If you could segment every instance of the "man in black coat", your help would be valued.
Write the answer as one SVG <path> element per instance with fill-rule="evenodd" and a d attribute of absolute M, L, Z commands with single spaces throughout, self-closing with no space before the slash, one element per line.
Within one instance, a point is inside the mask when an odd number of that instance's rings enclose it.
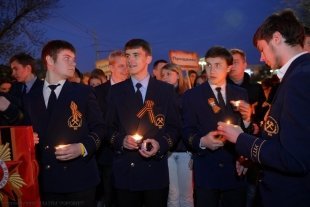
<path fill-rule="evenodd" d="M 243 132 L 239 127 L 226 124 L 222 122 L 219 123 L 218 129 L 225 138 L 231 142 L 236 143 L 236 150 L 242 155 L 261 165 L 263 172 L 259 179 L 259 190 L 263 207 L 269 207 L 278 206 L 289 207 L 293 206 L 304 207 L 310 206 L 310 150 L 309 152 L 310 141 L 309 137 L 310 131 L 310 113 L 309 106 L 310 98 L 309 94 L 310 82 L 310 54 L 303 51 L 304 33 L 303 24 L 299 22 L 293 12 L 289 10 L 285 10 L 281 12 L 273 14 L 267 18 L 257 30 L 252 41 L 261 54 L 261 59 L 273 69 L 279 69 L 277 75 L 281 81 L 274 98 L 271 104 L 271 108 L 264 125 L 261 138 L 253 136 Z"/>
<path fill-rule="evenodd" d="M 108 109 L 106 119 L 109 133 L 106 137 L 115 151 L 113 161 L 113 173 L 115 184 L 118 206 L 123 207 L 131 206 L 140 207 L 163 207 L 167 206 L 167 201 L 169 185 L 169 180 L 167 158 L 167 153 L 177 141 L 180 124 L 176 99 L 176 95 L 173 86 L 163 82 L 151 78 L 148 72 L 148 66 L 152 60 L 152 55 L 150 46 L 145 40 L 139 39 L 132 39 L 126 43 L 125 50 L 130 78 L 111 87 L 108 99 Z"/>
<path fill-rule="evenodd" d="M 104 126 L 101 111 L 95 96 L 93 89 L 82 84 L 69 82 L 66 78 L 73 77 L 76 65 L 75 56 L 75 48 L 68 42 L 61 40 L 54 40 L 47 43 L 42 50 L 42 60 L 47 70 L 45 81 L 30 94 L 26 96 L 25 103 L 25 110 L 33 126 L 34 132 L 38 133 L 39 141 L 37 145 L 37 158 L 40 166 L 39 178 L 42 206 L 95 206 L 95 191 L 100 179 L 94 154 L 100 146 L 103 135 Z"/>
<path fill-rule="evenodd" d="M 115 206 L 115 198 L 113 189 L 112 172 L 113 152 L 108 142 L 101 145 L 97 153 L 97 161 L 99 169 L 101 179 L 101 183 L 97 188 L 97 200 L 99 201 L 98 205 L 103 205 L 103 203 L 105 207 L 110 207 Z M 128 71 L 125 54 L 123 51 L 118 50 L 110 53 L 109 58 L 109 68 L 111 72 L 110 80 L 96 87 L 95 90 L 98 102 L 101 109 L 103 113 L 103 117 L 105 117 L 108 110 L 107 105 L 107 96 L 112 85 L 116 84 L 125 80 L 128 78 Z"/>

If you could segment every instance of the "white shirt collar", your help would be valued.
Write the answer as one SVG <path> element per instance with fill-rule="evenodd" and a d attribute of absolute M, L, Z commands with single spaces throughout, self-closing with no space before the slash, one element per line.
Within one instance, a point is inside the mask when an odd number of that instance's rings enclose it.
<path fill-rule="evenodd" d="M 278 70 L 277 75 L 280 80 L 281 82 L 285 74 L 292 62 L 300 56 L 307 53 L 308 52 L 302 52 L 298 54 L 293 57 Z"/>
<path fill-rule="evenodd" d="M 150 77 L 149 73 L 143 80 L 139 81 L 137 80 L 133 77 L 131 77 L 132 83 L 133 81 L 133 85 L 135 89 L 136 92 L 136 87 L 135 87 L 138 82 L 142 84 L 142 85 L 141 89 L 144 90 L 142 89 L 146 90 L 149 82 Z"/>
<path fill-rule="evenodd" d="M 44 100 L 45 102 L 46 107 L 48 102 L 48 101 L 51 91 L 51 89 L 47 86 L 51 85 L 55 85 L 59 84 L 59 86 L 54 90 L 57 98 L 58 98 L 63 86 L 66 81 L 67 80 L 62 80 L 55 84 L 50 84 L 46 81 L 48 80 L 44 80 L 43 93 Z"/>
<path fill-rule="evenodd" d="M 209 84 L 216 98 L 218 98 L 217 95 L 218 92 L 216 90 L 217 87 L 221 87 L 221 91 L 223 98 L 226 104 L 226 81 L 223 85 L 219 86 L 210 84 L 209 82 Z"/>

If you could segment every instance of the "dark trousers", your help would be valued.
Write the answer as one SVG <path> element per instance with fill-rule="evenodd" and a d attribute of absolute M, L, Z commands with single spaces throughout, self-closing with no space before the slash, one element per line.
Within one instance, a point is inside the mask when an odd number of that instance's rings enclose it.
<path fill-rule="evenodd" d="M 87 190 L 79 192 L 69 193 L 47 193 L 45 192 L 41 193 L 41 202 L 43 207 L 94 207 L 96 206 L 95 201 L 95 188 L 92 188 Z"/>
<path fill-rule="evenodd" d="M 168 195 L 169 188 L 167 186 L 167 188 L 156 190 L 135 191 L 123 190 L 116 190 L 117 192 L 117 201 L 118 207 L 167 207 L 167 203 Z"/>
<path fill-rule="evenodd" d="M 98 165 L 101 177 L 101 181 L 99 185 L 97 186 L 96 197 L 97 202 L 100 202 L 101 204 L 96 206 L 113 207 L 115 206 L 115 191 L 113 187 L 112 170 L 112 165 Z"/>
<path fill-rule="evenodd" d="M 228 190 L 215 190 L 201 189 L 199 188 L 195 189 L 195 207 L 245 207 L 246 205 L 246 188 L 244 187 L 245 188 L 240 188 Z"/>

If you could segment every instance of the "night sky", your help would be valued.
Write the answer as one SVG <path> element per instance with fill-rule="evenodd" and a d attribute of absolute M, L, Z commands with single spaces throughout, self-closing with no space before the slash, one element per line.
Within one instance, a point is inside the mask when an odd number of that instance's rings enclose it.
<path fill-rule="evenodd" d="M 169 50 L 181 50 L 197 52 L 202 57 L 209 48 L 215 45 L 219 45 L 228 48 L 239 48 L 244 50 L 247 54 L 249 64 L 259 64 L 259 54 L 252 44 L 252 37 L 257 28 L 265 18 L 274 12 L 285 8 L 285 4 L 280 0 L 217 0 L 127 0 L 66 0 L 59 3 L 60 7 L 53 11 L 52 17 L 47 21 L 43 22 L 41 26 L 46 32 L 46 36 L 47 40 L 56 39 L 63 39 L 72 43 L 77 48 L 77 67 L 84 72 L 92 70 L 95 66 L 96 59 L 106 58 L 111 50 L 122 49 L 124 44 L 130 39 L 135 38 L 142 38 L 146 40 L 151 44 L 153 51 L 153 60 L 162 59 L 169 59 L 168 54 Z"/>

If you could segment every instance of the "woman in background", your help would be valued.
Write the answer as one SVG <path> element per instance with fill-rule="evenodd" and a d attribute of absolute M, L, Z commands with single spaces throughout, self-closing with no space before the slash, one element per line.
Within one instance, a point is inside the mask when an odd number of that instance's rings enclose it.
<path fill-rule="evenodd" d="M 189 163 L 191 163 L 191 156 L 183 142 L 181 136 L 179 141 L 174 148 L 170 153 L 168 158 L 169 176 L 170 181 L 169 190 L 168 203 L 167 207 L 193 207 L 193 196 L 192 175 L 192 171 L 190 167 Z M 181 100 L 183 93 L 188 89 L 188 85 L 183 77 L 181 68 L 175 64 L 167 63 L 162 69 L 162 81 L 166 82 L 173 85 L 178 95 L 178 104 L 180 113 L 181 115 Z"/>

